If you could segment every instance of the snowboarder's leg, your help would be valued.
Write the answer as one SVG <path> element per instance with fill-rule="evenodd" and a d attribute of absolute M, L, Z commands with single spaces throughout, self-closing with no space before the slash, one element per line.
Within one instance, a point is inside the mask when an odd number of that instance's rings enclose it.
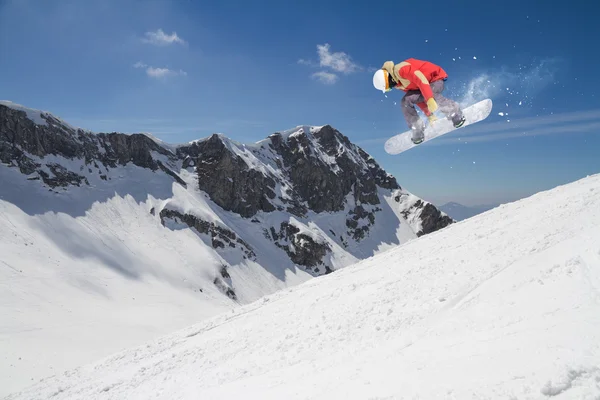
<path fill-rule="evenodd" d="M 421 143 L 424 138 L 424 132 L 425 126 L 423 122 L 419 117 L 415 106 L 425 101 L 420 91 L 416 90 L 407 92 L 401 101 L 401 108 L 407 124 L 412 131 L 412 139 L 415 144 Z"/>
<path fill-rule="evenodd" d="M 444 89 L 444 80 L 438 80 L 430 84 L 432 91 L 434 95 L 434 98 L 438 105 L 440 111 L 449 118 L 451 119 L 455 128 L 459 128 L 464 124 L 465 120 L 460 105 L 456 102 L 443 96 L 442 93 Z"/>

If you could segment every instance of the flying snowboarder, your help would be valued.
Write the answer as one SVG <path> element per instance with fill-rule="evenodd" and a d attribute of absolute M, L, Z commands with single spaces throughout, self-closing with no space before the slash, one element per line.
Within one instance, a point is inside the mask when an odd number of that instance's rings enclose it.
<path fill-rule="evenodd" d="M 373 76 L 373 84 L 375 88 L 385 93 L 394 88 L 407 92 L 401 100 L 401 108 L 406 121 L 412 132 L 412 142 L 417 145 L 424 141 L 425 124 L 418 115 L 415 105 L 419 107 L 428 118 L 430 125 L 436 121 L 435 112 L 438 108 L 451 120 L 455 129 L 464 126 L 465 118 L 458 103 L 441 95 L 444 88 L 444 83 L 448 77 L 447 73 L 439 66 L 430 62 L 410 58 L 397 65 L 392 61 L 386 61 L 383 65 Z"/>

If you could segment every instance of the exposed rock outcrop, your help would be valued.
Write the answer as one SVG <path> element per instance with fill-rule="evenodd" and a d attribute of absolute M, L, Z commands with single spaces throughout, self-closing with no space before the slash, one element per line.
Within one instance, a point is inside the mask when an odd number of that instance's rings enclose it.
<path fill-rule="evenodd" d="M 198 233 L 208 235 L 210 238 L 212 247 L 216 249 L 228 247 L 233 248 L 239 248 L 243 252 L 245 257 L 255 259 L 256 255 L 248 243 L 238 237 L 236 233 L 228 229 L 219 226 L 213 223 L 205 221 L 191 214 L 184 214 L 178 211 L 165 208 L 161 210 L 159 214 L 162 224 L 165 225 L 168 219 L 185 224 L 189 227 L 195 229 Z"/>
<path fill-rule="evenodd" d="M 274 178 L 252 168 L 240 157 L 227 148 L 220 135 L 215 134 L 208 139 L 179 149 L 178 153 L 195 160 L 199 188 L 208 193 L 213 201 L 224 209 L 237 213 L 245 217 L 251 217 L 259 211 L 271 212 L 276 209 L 269 200 L 275 198 L 274 190 L 276 183 Z"/>
<path fill-rule="evenodd" d="M 30 175 L 36 173 L 50 187 L 90 184 L 80 171 L 69 170 L 66 166 L 44 160 L 48 156 L 56 156 L 71 160 L 82 160 L 86 166 L 100 170 L 125 165 L 130 162 L 137 166 L 155 171 L 159 169 L 170 175 L 179 183 L 185 185 L 182 179 L 174 172 L 153 156 L 154 153 L 176 161 L 176 156 L 144 134 L 98 133 L 97 134 L 72 127 L 49 114 L 40 114 L 45 124 L 38 124 L 29 118 L 26 112 L 0 104 L 0 162 L 7 164 L 17 166 L 23 174 Z"/>
<path fill-rule="evenodd" d="M 324 263 L 324 258 L 331 249 L 327 243 L 314 240 L 311 236 L 301 232 L 299 228 L 287 222 L 282 222 L 277 230 L 274 226 L 270 228 L 270 233 L 274 243 L 285 251 L 294 263 L 307 267 L 318 273 L 320 272 L 319 265 L 327 274 L 332 270 Z"/>
<path fill-rule="evenodd" d="M 301 132 L 290 136 L 286 139 L 280 132 L 270 136 L 270 147 L 283 158 L 283 166 L 288 173 L 288 177 L 302 201 L 306 202 L 311 210 L 317 212 L 333 212 L 343 210 L 347 194 L 351 194 L 357 202 L 368 204 L 379 204 L 379 197 L 377 193 L 377 186 L 390 189 L 396 189 L 400 187 L 392 176 L 384 172 L 371 156 L 350 142 L 348 138 L 327 124 L 314 133 L 310 133 L 308 128 L 304 128 Z"/>

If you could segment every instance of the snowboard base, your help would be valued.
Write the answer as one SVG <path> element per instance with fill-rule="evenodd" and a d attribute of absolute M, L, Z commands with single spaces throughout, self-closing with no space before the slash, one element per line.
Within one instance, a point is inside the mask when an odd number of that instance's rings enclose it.
<path fill-rule="evenodd" d="M 466 120 L 463 126 L 459 128 L 454 128 L 452 121 L 446 118 L 442 118 L 427 126 L 424 132 L 425 137 L 422 143 L 414 144 L 411 139 L 412 135 L 412 130 L 401 133 L 392 137 L 387 140 L 384 146 L 385 150 L 388 154 L 394 155 L 398 154 L 425 143 L 435 138 L 481 121 L 487 118 L 491 113 L 493 104 L 491 99 L 485 99 L 462 110 Z"/>

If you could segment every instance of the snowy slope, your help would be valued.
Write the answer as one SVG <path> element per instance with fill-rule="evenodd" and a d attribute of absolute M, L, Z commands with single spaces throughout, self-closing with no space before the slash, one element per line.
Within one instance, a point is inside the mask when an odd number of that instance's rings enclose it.
<path fill-rule="evenodd" d="M 222 215 L 225 221 L 210 206 L 204 197 L 175 183 L 165 175 L 157 175 L 143 168 L 131 166 L 115 172 L 112 180 L 92 188 L 72 188 L 61 193 L 42 188 L 37 181 L 27 181 L 16 169 L 0 167 L 0 355 L 0 395 L 16 390 L 46 375 L 72 368 L 193 323 L 313 277 L 301 269 L 295 269 L 264 243 L 260 247 L 260 235 L 248 220 L 244 225 L 249 236 L 258 237 L 252 242 L 260 258 L 259 262 L 241 258 L 237 249 L 219 251 L 206 244 L 210 239 L 185 227 L 163 226 L 158 215 L 149 212 L 172 203 L 191 208 L 206 219 L 225 226 L 241 219 L 231 215 Z M 235 290 L 235 300 L 224 294 L 214 282 L 218 277 Z M 227 279 L 221 275 L 222 265 L 227 265 Z M 279 257 L 277 264 L 268 261 Z M 89 175 L 91 182 L 99 178 Z"/>
<path fill-rule="evenodd" d="M 377 205 L 362 203 L 349 193 L 341 210 L 333 212 L 315 212 L 296 196 L 297 187 L 288 176 L 292 168 L 282 167 L 281 157 L 270 146 L 271 138 L 247 146 L 219 136 L 227 150 L 240 157 L 249 168 L 276 179 L 276 198 L 272 200 L 279 209 L 245 218 L 218 205 L 199 186 L 197 166 L 201 159 L 191 163 L 179 153 L 204 139 L 190 144 L 168 144 L 146 134 L 158 147 L 152 148 L 139 137 L 98 135 L 71 126 L 52 114 L 3 101 L 0 105 L 0 190 L 0 396 L 19 390 L 45 376 L 67 370 L 222 313 L 327 272 L 321 264 L 312 269 L 296 263 L 289 253 L 301 259 L 314 244 L 329 248 L 322 260 L 329 269 L 337 270 L 417 237 L 422 228 L 423 201 L 404 190 L 377 187 L 372 194 L 381 202 Z M 362 172 L 374 167 L 372 162 L 357 155 L 357 148 L 334 137 L 336 148 L 328 153 L 315 138 L 302 133 L 320 134 L 322 127 L 298 127 L 282 134 L 286 143 L 308 138 L 309 144 L 301 148 L 344 180 L 333 155 L 347 154 Z M 364 237 L 356 241 L 349 232 L 348 221 L 359 206 L 366 216 L 356 219 L 356 230 L 365 227 L 371 213 L 376 219 Z M 295 202 L 306 208 L 304 215 L 294 215 L 287 211 L 288 202 Z M 211 233 L 189 226 L 182 218 L 196 221 Z M 287 237 L 278 230 L 284 226 L 297 233 Z M 2 106 L 25 112 L 22 116 L 2 110 Z M 150 148 L 150 157 L 144 157 L 144 148 Z M 154 170 L 149 167 L 160 162 L 162 167 Z M 277 241 L 270 228 L 277 228 Z"/>
<path fill-rule="evenodd" d="M 598 399 L 600 395 L 600 174 L 497 208 L 335 272 L 282 291 L 170 335 L 63 374 L 49 378 L 7 399 L 195 399 L 199 398 L 222 399 L 386 399 L 409 398 L 438 399 Z"/>

